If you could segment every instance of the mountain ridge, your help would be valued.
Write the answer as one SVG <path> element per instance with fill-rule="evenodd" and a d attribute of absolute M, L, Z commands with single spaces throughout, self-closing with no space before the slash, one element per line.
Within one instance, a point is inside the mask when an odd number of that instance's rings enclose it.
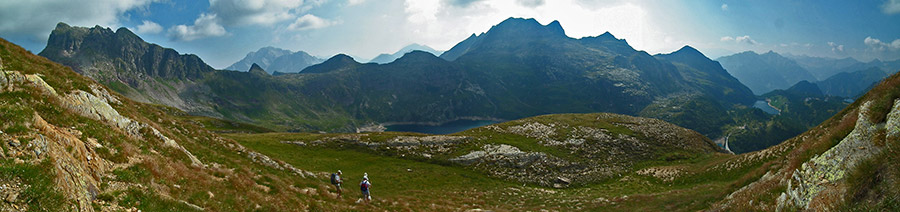
<path fill-rule="evenodd" d="M 228 70 L 236 70 L 241 71 L 250 69 L 251 64 L 257 64 L 269 73 L 274 75 L 275 72 L 284 73 L 296 73 L 301 71 L 305 68 L 309 66 L 323 62 L 323 59 L 310 55 L 303 51 L 292 52 L 292 51 L 269 46 L 260 48 L 259 50 L 248 53 L 245 57 L 226 68 Z"/>
<path fill-rule="evenodd" d="M 742 85 L 722 70 L 720 65 L 701 54 L 686 56 L 684 62 L 662 55 L 654 56 L 631 48 L 625 41 L 607 33 L 594 37 L 576 39 L 566 36 L 558 22 L 542 25 L 533 19 L 510 18 L 494 26 L 487 32 L 472 36 L 438 57 L 414 50 L 389 64 L 361 63 L 346 55 L 339 54 L 297 73 L 275 72 L 257 64 L 262 69 L 277 76 L 251 77 L 242 72 L 216 71 L 204 74 L 201 79 L 189 82 L 170 93 L 187 102 L 191 107 L 162 103 L 199 115 L 204 115 L 260 125 L 278 130 L 296 130 L 353 131 L 362 126 L 387 122 L 439 122 L 465 117 L 485 117 L 493 119 L 508 120 L 550 113 L 585 112 L 615 112 L 635 115 L 648 105 L 671 96 L 708 96 L 716 102 L 714 107 L 727 108 L 734 104 L 749 104 L 756 98 Z M 456 60 L 446 60 L 449 55 L 460 54 Z M 680 55 L 688 51 L 688 47 L 672 55 Z M 94 45 L 103 45 L 104 40 L 96 40 Z M 717 135 L 717 130 L 703 132 Z M 571 64 L 564 61 L 580 61 Z"/>
<path fill-rule="evenodd" d="M 377 63 L 381 64 L 393 62 L 395 60 L 410 52 L 415 51 L 422 51 L 430 53 L 437 56 L 441 55 L 444 52 L 435 50 L 433 48 L 415 43 L 413 43 L 404 47 L 392 54 L 383 53 L 377 56 L 369 61 L 371 63 Z"/>
<path fill-rule="evenodd" d="M 751 51 L 747 51 L 739 53 L 721 57 L 717 59 L 726 70 L 747 86 L 756 94 L 763 94 L 776 89 L 785 89 L 802 80 L 815 81 L 816 78 L 804 68 L 800 66 L 793 60 L 771 51 L 761 54 Z"/>

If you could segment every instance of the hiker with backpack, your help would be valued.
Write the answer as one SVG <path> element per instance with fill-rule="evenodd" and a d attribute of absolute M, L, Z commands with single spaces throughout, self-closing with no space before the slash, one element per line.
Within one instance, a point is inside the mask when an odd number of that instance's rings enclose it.
<path fill-rule="evenodd" d="M 370 192 L 371 183 L 368 181 L 367 172 L 363 177 L 363 179 L 361 183 L 360 184 L 361 191 L 363 196 L 363 199 L 367 205 L 371 199 Z"/>
<path fill-rule="evenodd" d="M 332 173 L 331 176 L 331 183 L 335 186 L 337 194 L 337 197 L 340 198 L 342 197 L 342 190 L 341 186 L 342 182 L 341 176 L 342 174 L 341 170 L 338 170 L 337 173 Z"/>

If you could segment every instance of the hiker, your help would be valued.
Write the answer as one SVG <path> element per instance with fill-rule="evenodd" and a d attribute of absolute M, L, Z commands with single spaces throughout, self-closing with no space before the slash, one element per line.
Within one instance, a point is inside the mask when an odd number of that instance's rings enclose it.
<path fill-rule="evenodd" d="M 342 190 L 341 186 L 342 182 L 341 176 L 342 174 L 341 170 L 338 170 L 337 173 L 332 173 L 331 178 L 331 183 L 335 186 L 337 194 L 337 197 L 340 198 L 342 197 Z"/>
<path fill-rule="evenodd" d="M 371 199 L 370 192 L 371 183 L 368 180 L 367 173 L 366 173 L 363 178 L 362 182 L 360 184 L 361 191 L 363 196 L 363 199 L 367 205 Z"/>

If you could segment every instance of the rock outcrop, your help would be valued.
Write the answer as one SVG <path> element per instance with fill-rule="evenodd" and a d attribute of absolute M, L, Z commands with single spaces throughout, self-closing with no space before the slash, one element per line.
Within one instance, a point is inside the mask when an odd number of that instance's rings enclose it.
<path fill-rule="evenodd" d="M 31 126 L 38 130 L 39 134 L 34 135 L 28 147 L 36 160 L 50 158 L 55 169 L 57 187 L 71 199 L 75 201 L 79 211 L 94 211 L 91 203 L 100 192 L 99 183 L 103 174 L 109 170 L 112 164 L 98 156 L 94 150 L 99 144 L 79 139 L 77 135 L 48 123 L 39 114 L 34 114 Z M 116 98 L 97 85 L 91 87 L 93 92 L 97 93 L 100 97 L 84 91 L 76 90 L 66 95 L 59 95 L 55 89 L 44 81 L 39 75 L 23 74 L 16 71 L 0 71 L 0 91 L 11 90 L 15 89 L 15 85 L 20 83 L 37 89 L 49 97 L 59 100 L 61 106 L 76 114 L 95 120 L 101 121 L 137 139 L 144 139 L 143 129 L 149 131 L 152 136 L 161 141 L 167 146 L 180 150 L 197 166 L 203 166 L 199 159 L 175 141 L 162 134 L 156 128 L 121 115 L 108 103 L 121 104 Z"/>
<path fill-rule="evenodd" d="M 808 209 L 814 201 L 826 201 L 836 197 L 828 197 L 828 195 L 843 195 L 843 188 L 837 185 L 842 181 L 850 170 L 854 170 L 859 163 L 874 157 L 881 152 L 884 146 L 875 143 L 875 136 L 879 136 L 876 131 L 883 130 L 886 125 L 891 136 L 896 136 L 898 126 L 900 122 L 900 99 L 893 102 L 894 107 L 889 114 L 885 125 L 881 126 L 869 120 L 869 112 L 872 102 L 865 102 L 860 109 L 856 124 L 852 132 L 832 148 L 802 164 L 801 169 L 795 169 L 787 185 L 787 190 L 780 195 L 777 202 L 781 207 L 790 205 Z"/>
<path fill-rule="evenodd" d="M 40 76 L 34 75 L 22 75 L 25 77 L 19 77 L 19 72 L 6 72 L 11 76 L 17 76 L 13 79 L 20 79 L 24 78 L 24 80 L 53 98 L 59 98 L 63 107 L 82 116 L 96 120 L 102 121 L 136 138 L 140 139 L 144 138 L 140 130 L 148 129 L 154 137 L 162 141 L 166 145 L 179 150 L 186 154 L 191 161 L 193 165 L 203 166 L 199 159 L 183 147 L 179 145 L 176 141 L 167 137 L 161 133 L 155 128 L 144 123 L 138 122 L 119 114 L 109 103 L 120 102 L 106 92 L 98 93 L 103 99 L 85 91 L 76 90 L 64 96 L 58 95 L 54 88 L 45 82 Z M 94 86 L 91 89 L 98 92 L 102 90 Z"/>
<path fill-rule="evenodd" d="M 41 116 L 34 114 L 33 126 L 41 132 L 39 133 L 31 143 L 34 145 L 34 152 L 37 159 L 50 158 L 53 163 L 57 177 L 55 182 L 60 190 L 76 202 L 79 211 L 93 211 L 91 203 L 100 192 L 100 184 L 102 175 L 111 167 L 111 163 L 98 156 L 94 149 L 95 146 L 91 145 L 65 130 L 47 123 Z"/>

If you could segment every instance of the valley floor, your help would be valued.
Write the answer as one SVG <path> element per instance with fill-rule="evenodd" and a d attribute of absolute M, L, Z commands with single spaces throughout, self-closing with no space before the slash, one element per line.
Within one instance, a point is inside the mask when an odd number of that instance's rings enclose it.
<path fill-rule="evenodd" d="M 692 211 L 708 208 L 724 196 L 742 186 L 748 180 L 735 180 L 740 175 L 729 175 L 730 172 L 710 172 L 684 173 L 671 181 L 662 180 L 656 177 L 633 173 L 599 183 L 560 189 L 550 188 L 502 180 L 455 164 L 406 158 L 402 155 L 388 155 L 360 146 L 335 147 L 327 145 L 308 145 L 331 135 L 322 134 L 278 133 L 248 134 L 223 134 L 247 147 L 291 164 L 300 169 L 329 173 L 342 170 L 345 179 L 344 198 L 337 199 L 333 187 L 317 187 L 327 190 L 316 204 L 328 207 L 363 209 L 408 210 L 442 210 L 453 211 L 475 209 L 507 211 L 520 210 L 538 210 L 545 209 L 555 211 L 586 210 L 599 211 L 661 211 L 665 210 Z M 706 158 L 670 163 L 641 164 L 645 167 L 658 167 L 676 171 L 707 170 L 708 166 L 736 156 L 716 153 Z M 364 172 L 368 174 L 373 184 L 372 191 L 374 201 L 369 207 L 358 203 L 361 195 L 357 186 Z M 382 136 L 407 136 L 407 133 L 378 133 Z M 321 178 L 322 183 L 327 183 L 328 178 Z"/>

